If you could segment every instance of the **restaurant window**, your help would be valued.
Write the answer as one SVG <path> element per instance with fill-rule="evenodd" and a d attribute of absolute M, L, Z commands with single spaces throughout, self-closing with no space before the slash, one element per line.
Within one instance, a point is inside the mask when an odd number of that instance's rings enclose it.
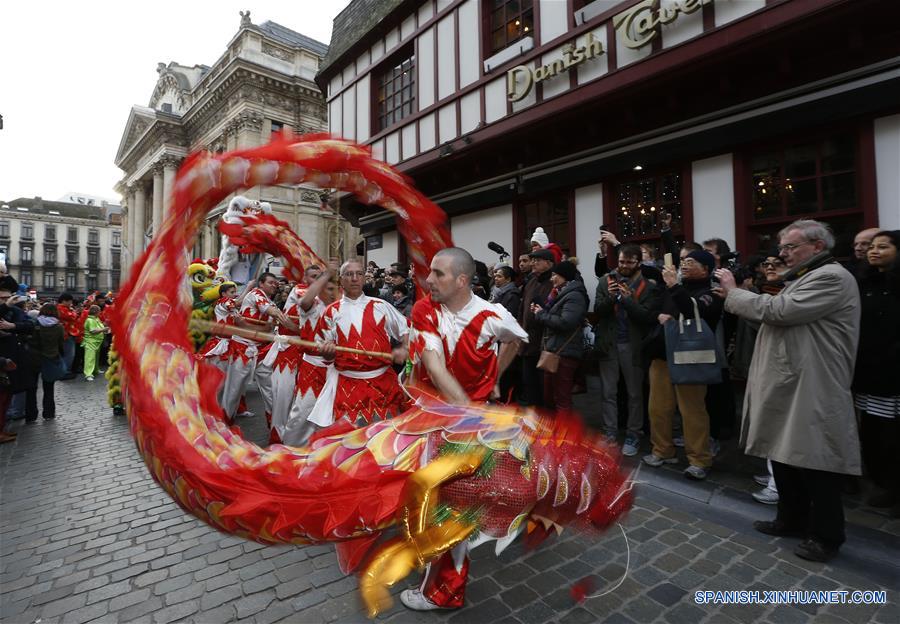
<path fill-rule="evenodd" d="M 533 0 L 493 0 L 486 6 L 490 7 L 490 49 L 492 54 L 502 50 L 519 40 L 533 34 L 534 24 Z"/>
<path fill-rule="evenodd" d="M 376 77 L 377 86 L 374 103 L 376 124 L 376 132 L 380 131 L 389 127 L 415 112 L 416 107 L 415 98 L 415 55 L 412 47 L 406 47 L 389 61 L 383 65 Z"/>
<path fill-rule="evenodd" d="M 77 286 L 77 275 L 73 273 L 67 273 L 65 278 L 66 282 L 66 289 L 70 291 L 75 290 Z"/>
<path fill-rule="evenodd" d="M 778 245 L 777 232 L 796 219 L 814 219 L 829 223 L 836 236 L 835 256 L 849 256 L 852 249 L 852 236 L 863 227 L 863 215 L 859 200 L 859 186 L 857 166 L 858 140 L 852 132 L 799 143 L 792 143 L 756 152 L 749 156 L 749 198 L 750 213 L 748 221 L 750 233 L 749 246 L 750 250 L 764 250 L 773 248 Z"/>
<path fill-rule="evenodd" d="M 620 241 L 635 242 L 652 242 L 659 239 L 661 213 L 668 213 L 672 215 L 671 227 L 677 241 L 683 238 L 684 222 L 682 199 L 682 177 L 680 173 L 669 171 L 654 175 L 643 175 L 623 180 L 615 184 L 611 201 L 614 218 L 607 218 L 607 223 Z M 607 217 L 613 216 L 607 211 Z"/>
<path fill-rule="evenodd" d="M 570 225 L 572 218 L 570 211 L 570 199 L 568 193 L 559 193 L 544 197 L 520 201 L 518 205 L 517 216 L 518 231 L 516 233 L 516 240 L 521 245 L 515 249 L 517 254 L 527 253 L 531 251 L 530 239 L 537 227 L 541 227 L 547 235 L 550 242 L 558 245 L 562 250 L 564 254 L 569 255 L 572 251 L 570 232 Z"/>

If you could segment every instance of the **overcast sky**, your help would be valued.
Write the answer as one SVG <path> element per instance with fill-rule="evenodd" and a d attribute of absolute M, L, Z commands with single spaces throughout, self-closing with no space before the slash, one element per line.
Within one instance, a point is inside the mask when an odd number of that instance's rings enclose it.
<path fill-rule="evenodd" d="M 144 3 L 52 0 L 48 2 L 27 0 L 4 3 L 0 13 L 4 28 L 0 46 L 0 111 L 4 126 L 0 133 L 0 201 L 37 196 L 54 200 L 71 191 L 120 201 L 113 188 L 123 175 L 113 162 L 132 104 L 147 105 L 158 78 L 157 63 L 175 61 L 187 65 L 215 63 L 239 28 L 241 10 L 250 10 L 253 23 L 274 21 L 328 45 L 333 19 L 350 0 L 208 0 L 158 1 Z"/>

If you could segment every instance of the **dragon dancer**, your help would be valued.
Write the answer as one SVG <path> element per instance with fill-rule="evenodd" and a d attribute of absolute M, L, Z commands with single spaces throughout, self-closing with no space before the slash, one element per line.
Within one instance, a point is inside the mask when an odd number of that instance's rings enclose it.
<path fill-rule="evenodd" d="M 499 397 L 498 379 L 513 360 L 521 343 L 528 341 L 528 335 L 502 305 L 490 303 L 472 294 L 470 284 L 475 272 L 475 262 L 468 252 L 459 248 L 447 248 L 434 255 L 427 283 L 431 294 L 414 305 L 412 317 L 412 335 L 410 347 L 415 363 L 412 385 L 422 392 L 432 394 L 436 391 L 447 402 L 460 406 Z M 463 607 L 469 564 L 468 553 L 469 541 L 463 542 L 428 565 L 421 586 L 417 589 L 406 589 L 400 594 L 401 603 L 413 610 L 454 609 Z"/>

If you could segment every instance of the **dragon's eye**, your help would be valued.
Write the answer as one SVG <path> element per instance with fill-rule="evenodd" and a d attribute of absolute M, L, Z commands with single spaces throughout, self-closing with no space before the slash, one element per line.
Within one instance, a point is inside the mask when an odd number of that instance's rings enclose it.
<path fill-rule="evenodd" d="M 193 281 L 199 284 L 205 282 L 206 280 L 206 276 L 201 273 L 195 273 L 192 277 Z"/>

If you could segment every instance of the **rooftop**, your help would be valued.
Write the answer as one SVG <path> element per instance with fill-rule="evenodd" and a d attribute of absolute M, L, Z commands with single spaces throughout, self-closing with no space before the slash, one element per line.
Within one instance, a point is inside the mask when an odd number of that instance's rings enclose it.
<path fill-rule="evenodd" d="M 8 202 L 0 201 L 0 215 L 13 214 L 20 218 L 24 218 L 28 215 L 43 215 L 55 217 L 63 217 L 96 220 L 100 222 L 108 222 L 110 214 L 119 214 L 120 206 L 109 203 L 105 205 L 93 205 L 61 201 L 55 201 L 45 200 L 40 197 L 32 198 L 18 198 Z"/>
<path fill-rule="evenodd" d="M 261 30 L 273 38 L 282 42 L 290 45 L 304 48 L 312 51 L 321 57 L 325 56 L 329 48 L 327 45 L 272 21 L 266 21 L 256 26 Z"/>
<path fill-rule="evenodd" d="M 355 44 L 365 37 L 368 33 L 380 25 L 383 20 L 407 0 L 352 0 L 334 19 L 330 46 L 321 66 L 320 75 L 326 73 L 330 67 Z"/>

